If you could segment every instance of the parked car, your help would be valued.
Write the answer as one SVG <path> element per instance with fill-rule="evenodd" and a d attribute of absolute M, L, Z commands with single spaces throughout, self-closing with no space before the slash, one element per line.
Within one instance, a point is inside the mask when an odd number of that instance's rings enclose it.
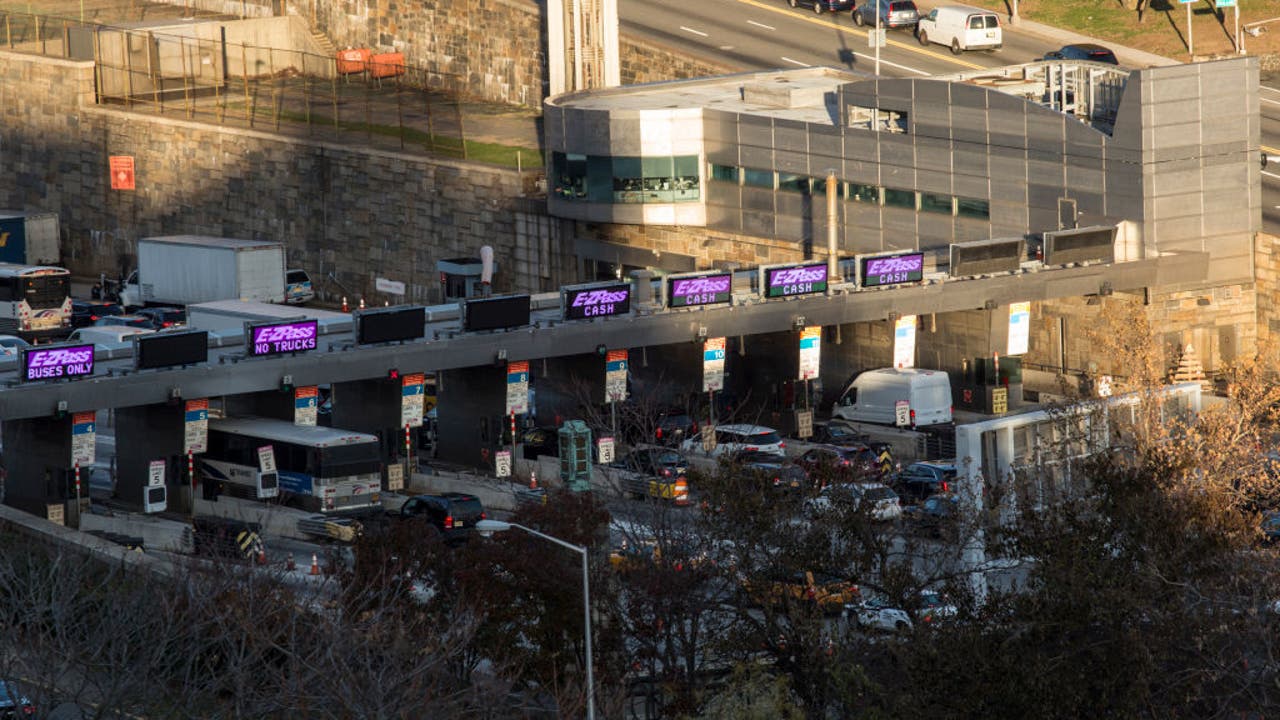
<path fill-rule="evenodd" d="M 13 335 L 0 335 L 0 358 L 10 358 L 18 356 L 22 351 L 31 345 L 21 338 Z"/>
<path fill-rule="evenodd" d="M 803 453 L 796 461 L 812 477 L 819 481 L 846 483 L 878 477 L 880 473 L 877 454 L 865 445 L 841 447 L 826 445 L 812 448 Z"/>
<path fill-rule="evenodd" d="M 135 311 L 136 315 L 151 319 L 153 329 L 157 330 L 184 325 L 186 321 L 186 313 L 184 309 L 175 307 L 151 307 L 147 308 L 141 308 Z"/>
<path fill-rule="evenodd" d="M 103 317 L 109 316 L 124 315 L 124 308 L 117 303 L 101 300 L 86 300 L 72 299 L 72 308 L 71 325 L 75 328 L 89 326 L 94 324 Z"/>
<path fill-rule="evenodd" d="M 931 496 L 919 505 L 904 509 L 904 515 L 915 524 L 919 530 L 936 536 L 941 535 L 946 527 L 958 517 L 959 511 L 959 500 L 953 495 L 944 495 L 940 494 Z"/>
<path fill-rule="evenodd" d="M 301 269 L 291 269 L 286 271 L 285 284 L 285 303 L 299 305 L 304 304 L 314 299 L 315 294 L 311 279 L 306 271 Z"/>
<path fill-rule="evenodd" d="M 101 317 L 92 324 L 96 327 L 130 327 L 151 330 L 156 329 L 152 318 L 145 315 L 135 313 L 126 315 L 111 315 Z"/>
<path fill-rule="evenodd" d="M 473 495 L 462 493 L 451 492 L 435 495 L 419 495 L 408 499 L 398 513 L 403 518 L 423 516 L 438 530 L 445 541 L 451 544 L 465 542 L 474 531 L 477 522 L 486 519 L 487 515 L 479 499 Z"/>
<path fill-rule="evenodd" d="M 1044 55 L 1043 60 L 1080 60 L 1098 62 L 1113 65 L 1119 65 L 1118 60 L 1111 50 L 1101 45 L 1089 43 L 1068 44 L 1056 51 L 1052 51 Z"/>
<path fill-rule="evenodd" d="M 819 516 L 842 507 L 854 512 L 860 511 L 866 502 L 868 516 L 873 520 L 882 521 L 895 520 L 903 514 L 899 498 L 890 488 L 880 483 L 870 482 L 856 482 L 827 486 L 816 496 L 805 501 L 804 510 L 811 517 Z"/>
<path fill-rule="evenodd" d="M 752 473 L 763 479 L 772 487 L 779 490 L 801 490 L 808 485 L 808 474 L 804 469 L 782 455 L 754 450 L 740 452 L 727 460 L 744 472 Z"/>
<path fill-rule="evenodd" d="M 881 28 L 914 28 L 917 24 L 919 17 L 917 7 L 912 0 L 869 0 L 851 10 L 851 14 L 856 25 L 874 27 L 876 23 L 876 10 L 880 14 L 879 24 Z"/>
<path fill-rule="evenodd" d="M 790 7 L 795 8 L 802 5 L 811 8 L 816 14 L 820 14 L 824 12 L 841 12 L 849 10 L 853 7 L 854 0 L 788 0 Z"/>
<path fill-rule="evenodd" d="M 709 454 L 714 457 L 725 455 L 734 455 L 741 452 L 758 452 L 779 455 L 784 455 L 785 445 L 776 429 L 764 426 L 741 424 L 715 426 L 715 436 L 716 446 Z M 703 453 L 702 435 L 705 429 L 682 442 L 681 450 L 686 453 Z"/>
<path fill-rule="evenodd" d="M 773 607 L 786 604 L 811 603 L 824 613 L 834 614 L 840 612 L 845 605 L 861 601 L 860 586 L 847 580 L 823 572 L 803 571 L 802 572 L 774 573 L 758 580 L 746 579 L 742 584 L 744 593 L 748 601 L 758 605 Z"/>
<path fill-rule="evenodd" d="M 896 607 L 885 598 L 876 596 L 845 605 L 842 610 L 843 617 L 853 622 L 860 628 L 884 632 L 906 633 L 914 629 L 910 615 L 901 608 Z"/>
<path fill-rule="evenodd" d="M 953 462 L 931 461 L 923 461 L 911 464 L 891 478 L 890 484 L 901 496 L 912 502 L 922 501 L 936 494 L 950 493 L 957 478 L 957 469 Z"/>
<path fill-rule="evenodd" d="M 11 718 L 16 719 L 26 717 L 34 717 L 36 712 L 36 705 L 21 691 L 16 683 L 10 680 L 0 680 L 0 718 L 6 719 Z"/>

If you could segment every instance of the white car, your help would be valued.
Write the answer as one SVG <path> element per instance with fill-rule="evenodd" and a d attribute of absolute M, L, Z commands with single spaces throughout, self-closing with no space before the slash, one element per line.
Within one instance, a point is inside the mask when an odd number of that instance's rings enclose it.
<path fill-rule="evenodd" d="M 885 599 L 873 597 L 857 603 L 845 604 L 843 611 L 843 617 L 856 623 L 859 628 L 884 632 L 905 633 L 913 631 L 913 623 L 908 613 L 902 609 L 894 607 Z"/>
<path fill-rule="evenodd" d="M 754 452 L 781 456 L 785 454 L 785 445 L 776 429 L 765 426 L 741 424 L 720 425 L 714 428 L 715 436 L 715 447 L 709 452 L 704 450 L 702 430 L 681 443 L 680 450 L 685 453 L 695 453 L 717 457 L 724 455 L 735 455 L 740 452 Z"/>
<path fill-rule="evenodd" d="M 24 348 L 30 347 L 28 343 L 19 337 L 11 335 L 0 335 L 0 358 L 9 358 L 18 356 Z"/>
<path fill-rule="evenodd" d="M 882 521 L 896 520 L 903 514 L 899 497 L 891 488 L 881 483 L 867 482 L 840 484 L 827 486 L 816 496 L 806 501 L 804 507 L 806 513 L 812 518 L 831 511 L 834 505 L 845 504 L 856 511 L 864 501 L 870 504 L 869 515 L 873 520 Z"/>

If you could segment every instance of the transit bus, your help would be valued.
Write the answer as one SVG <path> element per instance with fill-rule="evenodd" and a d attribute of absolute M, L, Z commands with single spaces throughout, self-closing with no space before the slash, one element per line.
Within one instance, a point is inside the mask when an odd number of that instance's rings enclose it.
<path fill-rule="evenodd" d="M 331 513 L 380 507 L 381 476 L 382 470 L 379 442 L 377 436 L 329 427 L 297 425 L 289 421 L 247 417 L 209 420 L 207 452 L 200 459 L 205 481 L 221 482 L 228 494 L 262 500 L 278 497 L 285 502 L 312 512 Z"/>
<path fill-rule="evenodd" d="M 64 268 L 49 266 L 0 263 L 0 334 L 16 335 L 27 342 L 63 338 L 71 332 L 72 299 L 70 293 L 70 272 Z"/>

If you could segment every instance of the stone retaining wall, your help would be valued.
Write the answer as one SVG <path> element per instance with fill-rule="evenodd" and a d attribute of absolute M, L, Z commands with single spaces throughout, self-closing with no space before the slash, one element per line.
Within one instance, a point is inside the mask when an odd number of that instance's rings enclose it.
<path fill-rule="evenodd" d="M 557 224 L 547 222 L 539 204 L 522 197 L 521 175 L 511 169 L 283 137 L 266 133 L 111 110 L 93 105 L 93 64 L 0 51 L 0 208 L 59 212 L 62 221 L 64 264 L 78 275 L 114 274 L 132 267 L 138 237 L 171 234 L 201 234 L 285 242 L 290 266 L 308 269 L 330 300 L 342 295 L 365 296 L 374 304 L 389 299 L 373 293 L 377 276 L 407 283 L 410 302 L 439 302 L 441 298 L 437 259 L 478 256 L 480 245 L 493 245 L 500 268 L 494 284 L 496 292 L 553 290 L 561 281 L 562 253 Z M 137 190 L 110 190 L 107 158 L 118 155 L 135 158 Z"/>

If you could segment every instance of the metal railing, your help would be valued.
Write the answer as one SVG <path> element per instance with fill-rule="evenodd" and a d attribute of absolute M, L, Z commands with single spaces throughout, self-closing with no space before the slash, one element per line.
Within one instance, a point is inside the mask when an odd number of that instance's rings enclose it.
<path fill-rule="evenodd" d="M 340 63 L 338 56 L 228 41 L 226 29 L 244 21 L 234 20 L 155 30 L 116 27 L 51 16 L 0 12 L 0 41 L 6 49 L 63 58 L 94 61 L 97 103 L 125 107 L 132 111 L 176 116 L 201 122 L 413 152 L 536 167 L 542 164 L 536 148 L 520 148 L 501 138 L 471 139 L 466 129 L 465 77 L 399 62 Z"/>

